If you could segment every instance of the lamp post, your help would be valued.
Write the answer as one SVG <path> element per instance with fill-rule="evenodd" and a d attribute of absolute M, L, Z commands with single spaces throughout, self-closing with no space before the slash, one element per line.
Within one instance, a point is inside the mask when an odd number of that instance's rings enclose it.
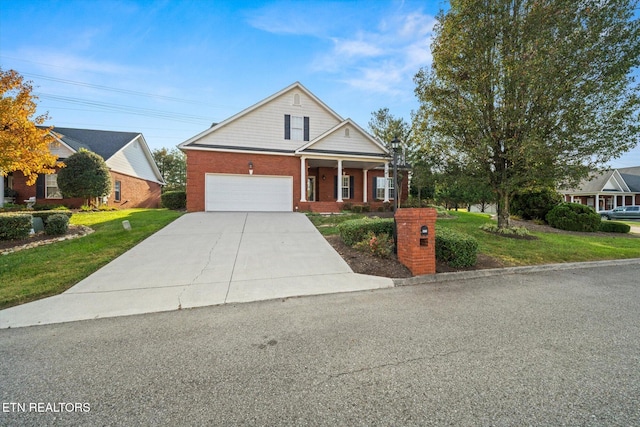
<path fill-rule="evenodd" d="M 394 213 L 398 209 L 399 205 L 398 197 L 398 191 L 397 170 L 398 150 L 400 146 L 400 142 L 395 135 L 391 142 L 391 146 L 393 150 L 393 176 L 394 198 Z"/>

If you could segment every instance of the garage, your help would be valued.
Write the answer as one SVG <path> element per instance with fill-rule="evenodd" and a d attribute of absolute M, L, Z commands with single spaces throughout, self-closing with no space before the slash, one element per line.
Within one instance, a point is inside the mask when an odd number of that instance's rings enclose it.
<path fill-rule="evenodd" d="M 205 181 L 205 211 L 293 211 L 293 177 L 254 175 L 206 174 Z"/>

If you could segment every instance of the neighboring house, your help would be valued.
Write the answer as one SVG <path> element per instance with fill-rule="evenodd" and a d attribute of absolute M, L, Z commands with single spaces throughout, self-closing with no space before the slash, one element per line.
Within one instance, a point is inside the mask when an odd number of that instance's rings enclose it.
<path fill-rule="evenodd" d="M 387 203 L 393 203 L 392 155 L 381 143 L 350 119 L 343 119 L 297 81 L 288 87 L 184 142 L 178 147 L 186 153 L 187 165 L 187 211 L 296 211 L 339 212 L 347 202 L 353 205 L 369 205 L 373 211 Z M 402 194 L 406 199 L 408 180 L 404 178 Z"/>
<path fill-rule="evenodd" d="M 597 212 L 614 209 L 619 206 L 633 206 L 640 205 L 640 167 L 636 167 L 613 169 L 598 173 L 589 180 L 583 180 L 577 188 L 566 190 L 559 190 L 564 197 L 565 201 L 583 204 L 594 208 Z"/>
<path fill-rule="evenodd" d="M 50 151 L 62 161 L 83 148 L 96 153 L 103 157 L 110 170 L 112 181 L 112 191 L 102 202 L 118 208 L 155 207 L 160 206 L 161 187 L 164 182 L 146 142 L 140 133 L 63 128 L 56 127 L 50 132 L 55 140 L 50 145 Z M 26 177 L 20 172 L 14 172 L 5 178 L 7 187 L 17 193 L 16 204 L 35 196 L 37 204 L 46 204 L 63 205 L 73 208 L 79 207 L 87 201 L 76 198 L 64 198 L 57 186 L 57 174 L 39 175 L 35 185 L 30 186 L 26 185 Z"/>

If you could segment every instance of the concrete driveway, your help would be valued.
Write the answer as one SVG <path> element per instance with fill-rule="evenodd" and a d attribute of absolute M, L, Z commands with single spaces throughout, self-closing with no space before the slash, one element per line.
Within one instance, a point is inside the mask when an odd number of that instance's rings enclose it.
<path fill-rule="evenodd" d="M 186 214 L 62 294 L 52 297 L 0 311 L 0 328 L 16 327 L 174 310 L 194 307 L 299 296 L 393 287 L 392 279 L 355 274 L 302 213 L 250 213 L 238 212 Z"/>

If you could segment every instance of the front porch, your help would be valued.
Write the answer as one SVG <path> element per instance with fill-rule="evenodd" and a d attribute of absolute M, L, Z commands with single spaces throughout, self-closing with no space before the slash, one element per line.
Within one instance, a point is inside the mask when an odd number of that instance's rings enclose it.
<path fill-rule="evenodd" d="M 569 194 L 565 196 L 565 201 L 583 204 L 593 208 L 597 212 L 612 210 L 619 206 L 633 206 L 640 205 L 640 194 L 636 193 L 631 193 L 609 194 L 602 192 L 603 193 L 589 194 Z"/>
<path fill-rule="evenodd" d="M 366 206 L 371 211 L 390 208 L 396 195 L 393 186 L 393 176 L 390 172 L 389 161 L 384 159 L 335 158 L 318 157 L 301 157 L 300 200 L 295 206 L 297 210 L 321 213 L 334 213 L 339 212 L 349 206 Z"/>

